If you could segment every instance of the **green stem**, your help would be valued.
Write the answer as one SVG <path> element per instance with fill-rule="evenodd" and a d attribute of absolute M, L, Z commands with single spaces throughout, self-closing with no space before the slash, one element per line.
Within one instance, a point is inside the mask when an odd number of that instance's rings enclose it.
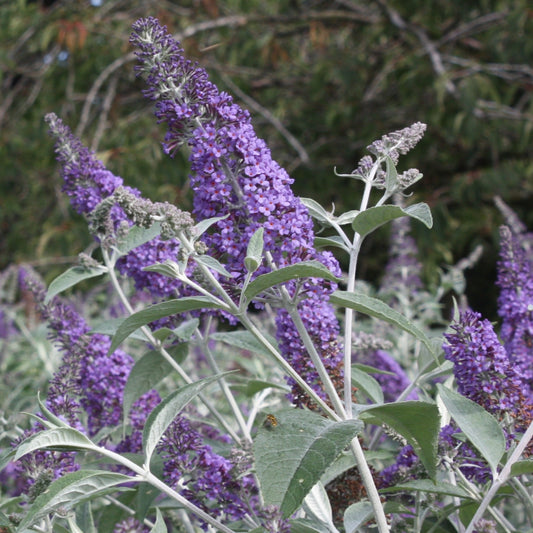
<path fill-rule="evenodd" d="M 249 431 L 241 411 L 224 377 L 222 377 L 218 382 L 225 397 L 233 412 L 240 429 L 246 440 L 251 443 L 252 441 L 251 435 Z M 221 371 L 211 350 L 208 344 L 209 339 L 207 335 L 203 336 L 201 332 L 197 329 L 197 336 L 202 341 L 203 351 L 207 359 L 207 361 L 212 370 L 216 374 L 220 374 Z M 206 329 L 208 332 L 211 319 L 209 317 Z"/>
<path fill-rule="evenodd" d="M 351 442 L 351 449 L 356 461 L 358 469 L 360 473 L 363 484 L 367 492 L 367 496 L 372 506 L 379 533 L 388 533 L 390 530 L 381 501 L 380 497 L 378 492 L 371 472 L 365 458 L 363 450 L 357 436 Z"/>
<path fill-rule="evenodd" d="M 303 322 L 295 304 L 290 301 L 290 297 L 285 287 L 282 287 L 282 290 L 285 307 L 289 314 L 312 361 L 318 373 L 327 394 L 335 410 L 340 417 L 344 419 L 346 416 L 342 402 L 335 388 L 320 356 Z"/>
<path fill-rule="evenodd" d="M 173 499 L 194 514 L 220 531 L 227 533 L 235 533 L 235 532 L 205 512 L 176 491 L 167 485 L 153 474 L 150 471 L 147 467 L 140 467 L 132 461 L 112 451 L 95 445 L 94 448 L 88 448 L 96 452 L 108 457 L 136 473 L 138 476 L 136 481 L 145 481 Z"/>
<path fill-rule="evenodd" d="M 180 364 L 176 362 L 168 352 L 154 336 L 152 332 L 147 326 L 143 326 L 141 330 L 150 344 L 152 344 L 161 355 L 171 366 L 188 385 L 194 382 L 181 366 Z M 128 313 L 133 314 L 134 312 L 128 299 L 124 293 L 116 276 L 113 263 L 106 251 L 102 248 L 102 253 L 112 284 Z M 240 438 L 217 410 L 205 396 L 204 393 L 200 393 L 198 396 L 210 412 L 232 438 L 236 443 L 240 442 Z"/>
<path fill-rule="evenodd" d="M 495 478 L 490 488 L 485 495 L 478 508 L 474 516 L 470 522 L 465 533 L 472 533 L 477 523 L 483 516 L 490 504 L 493 498 L 499 489 L 508 479 L 513 465 L 517 462 L 533 436 L 533 421 L 524 434 L 501 471 Z"/>
<path fill-rule="evenodd" d="M 334 420 L 338 421 L 342 420 L 336 412 L 330 408 L 327 404 L 297 372 L 292 367 L 283 357 L 279 351 L 274 347 L 262 333 L 261 331 L 246 314 L 240 317 L 240 318 L 243 325 L 270 353 L 278 364 L 311 398 L 320 408 Z"/>

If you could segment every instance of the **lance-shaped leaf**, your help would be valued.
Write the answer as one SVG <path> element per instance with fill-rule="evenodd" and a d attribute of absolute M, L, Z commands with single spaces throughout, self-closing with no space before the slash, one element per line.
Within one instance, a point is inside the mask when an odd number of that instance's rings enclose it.
<path fill-rule="evenodd" d="M 209 384 L 220 379 L 231 372 L 227 372 L 206 378 L 194 383 L 188 384 L 167 396 L 150 414 L 147 419 L 143 431 L 143 447 L 145 455 L 145 464 L 149 465 L 153 453 L 157 444 L 168 427 L 185 406 L 205 388 Z"/>
<path fill-rule="evenodd" d="M 238 330 L 231 332 L 218 332 L 211 334 L 209 338 L 213 340 L 219 341 L 234 347 L 250 351 L 250 352 L 263 355 L 267 357 L 271 357 L 271 353 L 251 332 L 244 330 Z M 264 332 L 265 339 L 266 338 L 272 346 L 276 346 L 277 342 L 274 337 Z"/>
<path fill-rule="evenodd" d="M 67 428 L 61 427 L 42 431 L 32 436 L 25 440 L 18 446 L 15 458 L 16 460 L 33 451 L 44 448 L 50 448 L 58 450 L 78 450 L 82 449 L 97 450 L 97 446 L 87 437 L 84 434 L 73 428 Z"/>
<path fill-rule="evenodd" d="M 131 481 L 131 477 L 122 474 L 105 471 L 91 470 L 82 470 L 75 472 L 69 473 L 51 483 L 47 489 L 37 497 L 20 523 L 16 531 L 21 532 L 27 531 L 29 527 L 50 513 L 59 508 L 68 510 L 83 501 L 94 498 L 117 490 L 117 485 Z M 124 487 L 120 490 L 129 490 Z"/>
<path fill-rule="evenodd" d="M 231 277 L 231 273 L 216 259 L 208 255 L 196 255 L 192 257 L 196 262 L 226 277 Z"/>
<path fill-rule="evenodd" d="M 247 251 L 246 256 L 244 261 L 247 271 L 251 273 L 255 272 L 260 265 L 262 261 L 262 257 L 264 244 L 264 228 L 260 226 L 254 233 L 251 237 L 247 247 Z"/>
<path fill-rule="evenodd" d="M 256 467 L 262 494 L 266 504 L 279 506 L 285 518 L 290 516 L 300 505 L 306 496 L 325 471 L 336 459 L 361 429 L 363 424 L 356 420 L 337 422 L 327 419 L 315 413 L 298 409 L 290 409 L 276 414 L 277 424 L 259 428 L 254 444 L 254 452 Z"/>
<path fill-rule="evenodd" d="M 160 222 L 156 222 L 148 228 L 144 228 L 136 226 L 132 226 L 125 235 L 118 238 L 117 245 L 117 249 L 121 255 L 125 255 L 134 249 L 152 240 L 160 234 L 161 230 L 161 226 Z"/>
<path fill-rule="evenodd" d="M 304 261 L 261 275 L 249 284 L 244 293 L 244 297 L 249 301 L 253 299 L 258 294 L 263 292 L 267 289 L 293 279 L 306 278 L 320 278 L 338 282 L 340 280 L 326 267 L 318 261 Z"/>
<path fill-rule="evenodd" d="M 384 205 L 370 208 L 359 213 L 353 221 L 352 225 L 353 229 L 363 237 L 384 224 L 394 219 L 404 216 L 409 216 L 424 223 L 426 227 L 431 228 L 433 224 L 431 212 L 428 205 L 424 203 L 419 203 L 404 208 L 394 205 Z"/>
<path fill-rule="evenodd" d="M 229 217 L 229 213 L 227 215 L 219 217 L 214 217 L 203 220 L 197 223 L 193 229 L 194 239 L 195 241 L 199 238 L 214 224 Z"/>
<path fill-rule="evenodd" d="M 370 406 L 360 413 L 360 419 L 378 425 L 385 424 L 401 435 L 412 447 L 426 469 L 431 479 L 435 479 L 437 460 L 437 445 L 440 426 L 440 417 L 438 408 L 436 404 L 419 401 L 407 401 L 374 406 Z"/>
<path fill-rule="evenodd" d="M 124 340 L 135 331 L 141 327 L 154 321 L 172 315 L 199 309 L 217 308 L 221 308 L 220 304 L 207 297 L 201 295 L 196 297 L 186 297 L 167 301 L 153 305 L 133 314 L 123 321 L 116 331 L 108 353 L 113 353 L 123 340 Z"/>
<path fill-rule="evenodd" d="M 497 420 L 481 406 L 456 392 L 438 384 L 438 392 L 446 408 L 461 430 L 486 460 L 495 475 L 499 462 L 505 452 L 506 444 L 504 433 Z"/>
<path fill-rule="evenodd" d="M 315 249 L 316 248 L 335 247 L 340 248 L 349 253 L 349 248 L 342 238 L 342 237 L 338 236 L 322 237 L 316 235 L 314 242 Z"/>
<path fill-rule="evenodd" d="M 432 493 L 446 495 L 461 498 L 473 499 L 473 495 L 462 487 L 440 480 L 436 483 L 428 479 L 419 479 L 417 480 L 407 481 L 381 490 L 380 492 L 385 493 L 412 491 L 416 491 L 428 493 Z"/>
<path fill-rule="evenodd" d="M 373 511 L 372 504 L 368 501 L 360 501 L 349 506 L 345 511 L 343 520 L 345 532 L 348 533 L 356 533 L 373 515 Z"/>
<path fill-rule="evenodd" d="M 154 524 L 154 525 L 150 531 L 150 533 L 168 533 L 168 530 L 163 518 L 162 514 L 159 508 L 156 508 L 156 520 Z"/>
<path fill-rule="evenodd" d="M 123 397 L 123 417 L 126 421 L 132 405 L 138 398 L 153 388 L 164 378 L 172 372 L 172 366 L 158 351 L 150 351 L 145 354 L 136 362 L 131 370 L 124 388 Z"/>
<path fill-rule="evenodd" d="M 337 290 L 331 294 L 330 301 L 335 304 L 350 308 L 365 314 L 385 321 L 402 329 L 412 335 L 423 343 L 431 354 L 435 355 L 434 347 L 429 339 L 423 331 L 411 322 L 400 313 L 392 308 L 382 301 L 364 294 Z"/>
<path fill-rule="evenodd" d="M 44 301 L 45 304 L 49 303 L 53 297 L 71 287 L 84 280 L 102 275 L 107 272 L 107 266 L 85 267 L 77 266 L 69 269 L 60 275 L 51 282 Z"/>
<path fill-rule="evenodd" d="M 382 389 L 378 381 L 366 372 L 354 365 L 351 369 L 352 383 L 371 400 L 375 403 L 380 404 L 384 403 L 384 397 Z"/>
<path fill-rule="evenodd" d="M 313 199 L 300 197 L 300 200 L 307 208 L 311 217 L 321 223 L 329 225 L 332 218 L 333 218 L 331 214 L 326 211 L 320 204 Z"/>

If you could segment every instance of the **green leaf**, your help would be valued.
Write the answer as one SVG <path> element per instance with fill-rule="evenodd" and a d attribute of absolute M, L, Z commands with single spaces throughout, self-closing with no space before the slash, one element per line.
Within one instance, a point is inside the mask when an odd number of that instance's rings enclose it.
<path fill-rule="evenodd" d="M 127 420 L 132 405 L 138 398 L 156 386 L 162 379 L 170 374 L 173 370 L 171 365 L 158 351 L 150 351 L 143 355 L 134 365 L 128 377 L 123 394 L 123 406 L 124 420 Z"/>
<path fill-rule="evenodd" d="M 4 513 L 0 511 L 0 525 L 4 528 L 9 528 L 5 531 L 8 533 L 11 531 L 11 527 L 13 527 L 13 524 L 9 519 Z"/>
<path fill-rule="evenodd" d="M 121 324 L 124 322 L 125 318 L 109 318 L 102 322 L 95 324 L 90 331 L 89 334 L 97 333 L 107 335 L 111 337 L 116 334 L 117 331 Z M 147 337 L 140 331 L 137 331 L 132 333 L 129 337 L 133 339 L 140 340 L 146 342 L 148 341 Z"/>
<path fill-rule="evenodd" d="M 145 455 L 145 464 L 149 465 L 153 453 L 157 444 L 168 427 L 184 407 L 191 401 L 208 385 L 218 380 L 223 376 L 231 372 L 227 372 L 208 377 L 194 383 L 188 384 L 168 395 L 161 403 L 157 405 L 147 418 L 143 431 L 143 447 Z"/>
<path fill-rule="evenodd" d="M 244 296 L 249 302 L 258 294 L 263 292 L 267 289 L 293 279 L 306 278 L 320 278 L 335 281 L 340 281 L 330 270 L 318 261 L 304 261 L 258 276 L 255 280 L 250 283 L 244 292 Z"/>
<path fill-rule="evenodd" d="M 258 269 L 261 264 L 264 244 L 264 228 L 260 226 L 254 233 L 251 237 L 247 247 L 247 251 L 246 256 L 244 261 L 246 269 L 249 273 L 253 273 Z"/>
<path fill-rule="evenodd" d="M 412 335 L 423 343 L 431 354 L 435 356 L 435 352 L 434 347 L 429 339 L 423 331 L 412 323 L 400 313 L 393 309 L 384 302 L 380 300 L 361 293 L 354 293 L 337 290 L 330 295 L 330 301 L 335 304 L 350 308 L 365 314 L 385 321 L 396 326 Z"/>
<path fill-rule="evenodd" d="M 148 272 L 153 272 L 168 277 L 172 279 L 180 279 L 180 271 L 178 263 L 174 261 L 168 259 L 161 263 L 157 263 L 143 267 L 142 270 Z"/>
<path fill-rule="evenodd" d="M 361 420 L 379 425 L 386 424 L 406 439 L 412 447 L 426 469 L 430 478 L 434 479 L 436 475 L 437 455 L 437 445 L 440 426 L 440 417 L 438 408 L 435 404 L 419 401 L 407 401 L 374 406 L 370 406 L 362 411 L 359 416 Z"/>
<path fill-rule="evenodd" d="M 197 263 L 214 271 L 217 272 L 223 276 L 227 277 L 231 277 L 231 273 L 216 259 L 208 255 L 194 255 L 193 258 Z"/>
<path fill-rule="evenodd" d="M 461 487 L 441 480 L 436 483 L 428 479 L 417 480 L 409 481 L 383 489 L 379 492 L 386 493 L 404 491 L 418 491 L 428 493 L 433 493 L 468 499 L 472 499 L 472 495 L 467 491 Z"/>
<path fill-rule="evenodd" d="M 438 392 L 446 408 L 461 430 L 485 459 L 491 468 L 493 475 L 496 474 L 498 465 L 505 451 L 506 447 L 505 437 L 498 421 L 482 407 L 476 403 L 458 393 L 438 384 Z"/>
<path fill-rule="evenodd" d="M 232 384 L 231 388 L 234 390 L 241 390 L 247 397 L 251 397 L 263 390 L 268 388 L 272 388 L 287 392 L 289 391 L 288 387 L 284 384 L 272 382 L 264 380 L 254 379 L 246 380 L 245 385 L 236 384 Z"/>
<path fill-rule="evenodd" d="M 351 368 L 356 368 L 368 374 L 378 374 L 389 375 L 393 376 L 396 374 L 394 372 L 382 370 L 377 368 L 370 365 L 358 363 L 354 363 Z"/>
<path fill-rule="evenodd" d="M 180 339 L 184 341 L 189 341 L 196 330 L 199 324 L 199 318 L 193 318 L 188 320 L 183 321 L 178 327 L 173 330 L 174 335 Z"/>
<path fill-rule="evenodd" d="M 351 224 L 360 211 L 356 210 L 350 210 L 340 215 L 335 219 L 338 225 L 342 225 Z"/>
<path fill-rule="evenodd" d="M 117 485 L 132 481 L 131 477 L 122 474 L 95 470 L 80 470 L 63 476 L 50 484 L 46 491 L 38 496 L 19 525 L 16 531 L 22 533 L 42 518 L 59 507 L 69 510 L 82 501 L 117 490 Z M 121 490 L 128 490 L 124 486 Z"/>
<path fill-rule="evenodd" d="M 375 403 L 380 404 L 384 403 L 384 398 L 382 388 L 377 380 L 364 371 L 353 365 L 351 369 L 352 380 L 353 384 Z"/>
<path fill-rule="evenodd" d="M 511 466 L 511 470 L 510 474 L 512 477 L 529 474 L 533 473 L 533 460 L 521 460 L 523 461 L 518 461 Z"/>
<path fill-rule="evenodd" d="M 300 200 L 308 210 L 311 217 L 318 221 L 324 224 L 330 225 L 330 220 L 332 215 L 325 210 L 319 203 L 314 200 L 310 198 L 304 198 L 300 197 Z"/>
<path fill-rule="evenodd" d="M 25 440 L 19 445 L 15 456 L 15 460 L 19 459 L 30 452 L 43 448 L 66 449 L 71 450 L 89 449 L 94 450 L 96 446 L 90 439 L 80 432 L 72 428 L 57 428 L 39 432 Z"/>
<path fill-rule="evenodd" d="M 105 266 L 87 267 L 76 266 L 69 269 L 60 275 L 51 282 L 44 301 L 45 304 L 49 303 L 53 297 L 71 287 L 84 280 L 102 275 L 106 273 L 107 269 Z"/>
<path fill-rule="evenodd" d="M 228 219 L 229 214 L 221 217 L 214 217 L 207 219 L 205 219 L 196 224 L 194 228 L 193 227 L 194 240 L 196 240 L 202 236 L 212 225 L 222 220 Z"/>
<path fill-rule="evenodd" d="M 290 519 L 289 521 L 291 533 L 331 533 L 332 530 L 325 524 L 318 523 L 316 520 L 302 519 Z M 260 533 L 265 533 L 266 530 L 262 529 Z"/>
<path fill-rule="evenodd" d="M 333 526 L 332 511 L 331 504 L 326 490 L 322 483 L 319 482 L 313 486 L 311 490 L 304 499 L 303 506 L 305 510 L 306 516 L 313 516 L 321 522 Z"/>
<path fill-rule="evenodd" d="M 395 189 L 397 189 L 398 181 L 398 175 L 396 167 L 391 157 L 387 155 L 385 159 L 386 165 L 386 195 L 390 196 Z"/>
<path fill-rule="evenodd" d="M 328 466 L 332 464 L 361 429 L 361 423 L 356 420 L 334 422 L 315 413 L 298 409 L 289 409 L 276 414 L 277 426 L 259 428 L 254 444 L 254 453 L 256 464 L 256 470 L 259 480 L 262 494 L 266 504 L 279 506 L 285 518 L 290 516 L 300 505 L 313 486 L 318 482 Z"/>
<path fill-rule="evenodd" d="M 208 297 L 200 296 L 194 297 L 186 297 L 178 299 L 166 301 L 146 308 L 130 316 L 122 322 L 113 338 L 109 353 L 114 352 L 123 340 L 130 336 L 133 332 L 149 323 L 162 318 L 176 314 L 199 309 L 217 308 L 221 308 L 221 306 Z"/>
<path fill-rule="evenodd" d="M 356 533 L 373 515 L 373 509 L 371 503 L 368 501 L 360 501 L 351 505 L 345 510 L 343 519 L 344 527 L 346 533 Z"/>
<path fill-rule="evenodd" d="M 271 357 L 271 353 L 265 347 L 253 334 L 245 330 L 239 330 L 231 332 L 218 332 L 211 334 L 209 338 L 214 340 L 219 341 L 234 347 L 245 350 L 268 357 Z M 277 342 L 274 338 L 266 333 L 263 333 L 272 346 L 276 346 Z"/>
<path fill-rule="evenodd" d="M 335 247 L 340 248 L 349 253 L 349 249 L 344 241 L 340 236 L 336 236 L 324 237 L 316 236 L 314 240 L 314 244 L 315 248 Z"/>
<path fill-rule="evenodd" d="M 143 228 L 136 226 L 131 227 L 125 236 L 118 237 L 117 248 L 120 254 L 121 255 L 125 255 L 134 249 L 152 240 L 160 234 L 161 230 L 161 226 L 160 222 L 156 222 L 149 228 Z"/>
<path fill-rule="evenodd" d="M 62 419 L 58 417 L 47 408 L 42 402 L 38 393 L 38 403 L 42 416 L 43 416 L 56 427 L 69 427 L 67 423 Z"/>
<path fill-rule="evenodd" d="M 153 527 L 150 531 L 150 533 L 168 533 L 168 531 L 161 512 L 159 508 L 156 508 L 156 521 Z"/>
<path fill-rule="evenodd" d="M 352 224 L 352 228 L 363 237 L 367 235 L 379 227 L 388 222 L 395 219 L 406 215 L 422 222 L 426 227 L 431 228 L 433 224 L 431 212 L 428 205 L 424 203 L 419 203 L 404 208 L 394 205 L 384 205 L 370 208 L 359 213 L 355 218 Z"/>

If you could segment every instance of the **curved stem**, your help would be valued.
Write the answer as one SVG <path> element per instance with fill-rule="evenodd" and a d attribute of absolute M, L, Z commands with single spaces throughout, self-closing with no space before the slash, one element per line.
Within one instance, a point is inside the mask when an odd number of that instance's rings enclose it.
<path fill-rule="evenodd" d="M 388 533 L 390 530 L 376 485 L 375 485 L 373 477 L 365 457 L 360 443 L 358 437 L 355 437 L 351 442 L 350 446 L 356 461 L 358 469 L 360 473 L 363 484 L 367 492 L 367 495 L 372 506 L 379 533 Z"/>
<path fill-rule="evenodd" d="M 495 478 L 490 488 L 485 495 L 478 508 L 474 516 L 468 526 L 465 533 L 472 533 L 477 523 L 483 516 L 490 504 L 493 498 L 499 489 L 508 479 L 513 465 L 517 462 L 533 436 L 533 421 L 524 434 L 501 471 Z"/>
<path fill-rule="evenodd" d="M 251 435 L 240 409 L 224 377 L 222 377 L 218 382 L 225 397 L 233 412 L 240 429 L 246 440 L 251 443 L 252 441 Z M 205 355 L 208 363 L 212 370 L 216 374 L 220 374 L 221 371 L 211 350 L 208 345 L 209 339 L 207 335 L 203 336 L 201 332 L 197 329 L 197 336 L 202 341 L 203 349 Z M 210 319 L 205 330 L 209 331 Z"/>
<path fill-rule="evenodd" d="M 235 533 L 234 531 L 212 517 L 162 481 L 153 474 L 146 466 L 142 467 L 119 454 L 107 449 L 96 446 L 92 450 L 110 458 L 129 469 L 137 474 L 135 481 L 145 481 L 173 499 L 194 514 L 220 531 L 227 533 Z"/>
<path fill-rule="evenodd" d="M 155 337 L 152 332 L 147 326 L 143 326 L 141 330 L 150 344 L 152 344 L 161 355 L 171 366 L 188 385 L 194 382 L 190 376 L 185 371 L 180 364 L 176 362 L 168 352 Z M 126 309 L 132 315 L 134 312 L 128 299 L 124 293 L 116 276 L 114 269 L 114 265 L 106 250 L 102 248 L 102 255 L 105 263 L 108 268 L 108 272 L 113 286 Z M 236 443 L 240 442 L 240 438 L 217 410 L 205 396 L 203 392 L 197 395 L 211 413 Z"/>

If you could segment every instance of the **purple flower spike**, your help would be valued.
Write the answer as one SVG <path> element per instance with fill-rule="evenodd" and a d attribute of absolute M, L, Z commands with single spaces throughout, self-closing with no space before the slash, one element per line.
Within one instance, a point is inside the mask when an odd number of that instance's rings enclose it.
<path fill-rule="evenodd" d="M 502 226 L 500 230 L 501 240 L 500 259 L 498 263 L 498 275 L 497 284 L 500 289 L 500 295 L 498 299 L 498 311 L 503 320 L 501 331 L 501 336 L 509 358 L 515 366 L 528 388 L 528 397 L 533 400 L 533 369 L 531 363 L 533 356 L 533 264 L 522 245 L 522 235 L 513 235 L 508 227 Z"/>
<path fill-rule="evenodd" d="M 313 247 L 314 237 L 312 221 L 307 209 L 294 195 L 290 187 L 293 181 L 273 159 L 265 142 L 257 137 L 250 121 L 249 113 L 235 104 L 230 96 L 218 90 L 209 80 L 206 71 L 184 57 L 183 49 L 154 18 L 141 19 L 134 24 L 131 41 L 137 49 L 139 64 L 136 69 L 149 86 L 144 95 L 155 101 L 155 114 L 158 120 L 167 124 L 165 148 L 170 153 L 183 144 L 189 144 L 192 173 L 190 177 L 194 196 L 194 214 L 199 219 L 227 216 L 216 224 L 216 230 L 202 238 L 210 251 L 234 275 L 232 283 L 239 285 L 246 275 L 244 260 L 249 239 L 260 226 L 264 228 L 264 249 L 270 253 L 275 264 L 280 267 L 311 259 L 320 261 L 336 274 L 340 272 L 339 265 L 329 252 L 317 253 Z M 301 301 L 299 309 L 312 337 L 322 353 L 327 369 L 336 370 L 342 357 L 342 349 L 337 345 L 338 325 L 327 299 L 334 285 L 308 281 L 302 292 L 308 297 Z M 284 355 L 309 383 L 316 384 L 317 376 L 292 322 L 283 311 L 277 317 L 279 346 Z M 255 275 L 267 272 L 267 266 L 259 267 Z M 293 399 L 301 394 L 294 389 Z"/>
<path fill-rule="evenodd" d="M 507 412 L 516 418 L 517 427 L 528 423 L 531 418 L 532 406 L 527 403 L 524 394 L 524 384 L 515 366 L 511 363 L 490 322 L 482 319 L 479 313 L 468 310 L 461 313 L 458 322 L 451 326 L 456 333 L 445 334 L 446 342 L 443 347 L 446 358 L 454 363 L 454 372 L 459 392 L 466 397 L 474 401 L 499 418 Z"/>

